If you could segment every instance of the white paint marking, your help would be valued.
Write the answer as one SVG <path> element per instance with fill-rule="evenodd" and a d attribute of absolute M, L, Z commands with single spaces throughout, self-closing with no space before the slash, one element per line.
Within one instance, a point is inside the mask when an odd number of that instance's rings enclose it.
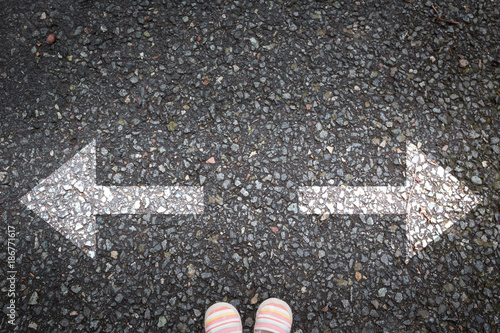
<path fill-rule="evenodd" d="M 418 251 L 437 239 L 465 214 L 478 204 L 481 200 L 444 168 L 435 164 L 412 144 L 408 144 L 406 156 L 406 169 L 407 180 L 405 186 L 364 186 L 360 187 L 342 186 L 320 186 L 300 187 L 299 192 L 299 211 L 306 214 L 403 214 L 407 214 L 408 248 L 408 253 L 410 257 L 414 254 L 414 250 Z"/>
<path fill-rule="evenodd" d="M 96 232 L 95 215 L 144 214 L 202 214 L 204 209 L 203 198 L 203 187 L 183 186 L 102 186 L 96 184 L 96 142 L 94 140 L 19 200 L 31 210 L 35 212 L 49 224 L 91 257 L 95 257 L 96 247 Z"/>

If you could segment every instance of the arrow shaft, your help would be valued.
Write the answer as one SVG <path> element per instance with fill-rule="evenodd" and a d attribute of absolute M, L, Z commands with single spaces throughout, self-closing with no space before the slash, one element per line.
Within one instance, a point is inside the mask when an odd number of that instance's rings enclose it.
<path fill-rule="evenodd" d="M 203 188 L 188 186 L 96 186 L 98 190 L 96 201 L 95 214 L 117 215 L 120 214 L 202 214 L 204 209 L 203 200 Z"/>
<path fill-rule="evenodd" d="M 325 213 L 336 214 L 406 214 L 406 187 L 384 186 L 362 186 L 358 187 L 338 186 L 308 186 L 299 188 L 299 204 L 302 212 L 308 214 L 321 214 Z"/>

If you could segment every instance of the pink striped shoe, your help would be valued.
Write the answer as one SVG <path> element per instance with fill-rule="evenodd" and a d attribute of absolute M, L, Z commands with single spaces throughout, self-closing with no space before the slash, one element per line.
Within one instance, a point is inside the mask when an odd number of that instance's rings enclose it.
<path fill-rule="evenodd" d="M 205 329 L 206 333 L 242 333 L 242 325 L 240 315 L 235 307 L 228 303 L 222 302 L 218 302 L 207 309 L 205 316 Z"/>
<path fill-rule="evenodd" d="M 275 298 L 270 298 L 263 302 L 258 308 L 256 316 L 256 322 L 254 330 L 254 333 L 290 333 L 293 319 L 291 308 L 286 302 Z"/>

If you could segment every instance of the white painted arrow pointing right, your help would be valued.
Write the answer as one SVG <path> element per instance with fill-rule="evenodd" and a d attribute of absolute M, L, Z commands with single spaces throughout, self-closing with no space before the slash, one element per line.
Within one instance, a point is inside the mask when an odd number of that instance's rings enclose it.
<path fill-rule="evenodd" d="M 466 213 L 479 203 L 480 199 L 447 170 L 434 163 L 413 144 L 408 144 L 406 155 L 407 180 L 405 186 L 364 186 L 360 187 L 340 186 L 322 186 L 300 187 L 299 192 L 299 208 L 302 213 L 309 214 L 403 214 L 407 215 L 408 242 L 409 256 L 422 249 L 429 243 L 437 239 Z"/>

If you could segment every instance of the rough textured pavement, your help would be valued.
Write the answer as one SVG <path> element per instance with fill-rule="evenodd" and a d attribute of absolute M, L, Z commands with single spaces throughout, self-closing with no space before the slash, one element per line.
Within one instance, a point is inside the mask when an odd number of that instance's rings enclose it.
<path fill-rule="evenodd" d="M 5 1 L 0 10 L 0 203 L 1 331 L 164 332 L 203 332 L 203 313 L 214 301 L 227 300 L 239 309 L 246 332 L 251 332 L 257 304 L 271 296 L 286 300 L 295 312 L 292 332 L 497 332 L 500 324 L 500 164 L 500 7 L 497 1 L 125 1 Z M 96 175 L 99 186 L 193 186 L 203 191 L 203 214 L 99 214 L 95 216 L 97 249 L 93 259 L 24 204 L 20 199 L 95 139 L 97 152 Z M 436 166 L 441 166 L 480 199 L 469 212 L 457 208 L 460 218 L 435 241 L 419 250 L 408 249 L 407 217 L 403 214 L 333 215 L 326 210 L 307 215 L 299 210 L 299 188 L 307 186 L 403 186 L 407 178 L 405 152 L 409 143 L 417 145 Z M 421 219 L 426 220 L 430 207 L 422 207 Z M 54 35 L 55 43 L 45 43 L 48 35 Z M 76 213 L 88 213 L 80 205 Z"/>

